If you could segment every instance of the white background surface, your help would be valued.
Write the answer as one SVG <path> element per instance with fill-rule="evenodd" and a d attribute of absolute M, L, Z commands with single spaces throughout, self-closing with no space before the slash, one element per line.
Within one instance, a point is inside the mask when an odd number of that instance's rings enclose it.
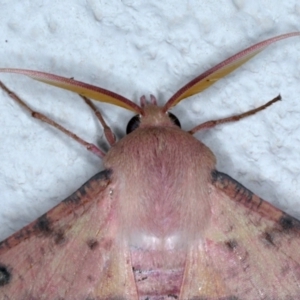
<path fill-rule="evenodd" d="M 60 1 L 22 0 L 8 1 L 0 0 L 0 67 L 13 67 L 39 70 L 77 79 L 109 89 L 137 102 L 141 95 L 153 93 L 163 103 L 184 84 L 210 67 L 241 50 L 259 41 L 283 33 L 300 30 L 300 5 L 298 0 L 282 1 L 219 1 L 144 1 L 126 0 L 122 1 L 76 0 Z M 197 134 L 198 138 L 211 148 L 218 160 L 217 168 L 233 177 L 257 194 L 295 216 L 300 217 L 300 98 L 300 38 L 291 38 L 268 48 L 249 63 L 201 94 L 183 102 L 173 111 L 180 119 L 184 129 L 188 129 L 202 122 L 246 111 L 262 104 L 281 93 L 283 101 L 252 117 L 234 124 L 229 124 Z M 2 92 L 0 92 L 0 191 L 0 239 L 4 238 L 39 216 L 68 196 L 102 168 L 100 160 L 66 137 L 48 126 L 33 119 Z M 16 75 L 0 74 L 0 78 L 35 109 L 43 112 L 87 140 L 96 143 L 102 140 L 102 133 L 95 118 L 76 95 Z M 120 138 L 123 134 L 131 113 L 113 106 L 100 104 L 106 118 Z"/>

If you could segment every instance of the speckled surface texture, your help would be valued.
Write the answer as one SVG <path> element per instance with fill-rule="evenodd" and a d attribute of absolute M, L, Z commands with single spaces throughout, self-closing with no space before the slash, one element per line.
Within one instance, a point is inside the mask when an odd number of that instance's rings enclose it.
<path fill-rule="evenodd" d="M 110 89 L 135 101 L 142 95 L 155 94 L 162 104 L 185 83 L 210 67 L 242 49 L 264 39 L 283 33 L 300 30 L 300 3 L 296 0 L 284 1 L 257 1 L 251 4 L 246 1 L 164 1 L 108 1 L 84 0 L 52 1 L 0 1 L 0 67 L 11 67 L 33 69 L 70 77 Z M 221 171 L 227 173 L 257 194 L 295 216 L 300 218 L 300 141 L 299 137 L 300 131 L 300 38 L 292 38 L 271 46 L 245 66 L 201 94 L 183 102 L 171 112 L 179 117 L 184 128 L 188 129 L 207 120 L 220 118 L 245 111 L 260 105 L 281 93 L 283 100 L 266 111 L 235 124 L 225 125 L 196 135 L 211 148 L 218 160 L 217 168 Z M 0 155 L 1 159 L 0 178 L 0 240 L 36 218 L 72 193 L 83 183 L 101 169 L 101 161 L 65 136 L 31 118 L 4 94 L 0 91 Z M 96 143 L 102 141 L 102 132 L 94 117 L 77 96 L 16 75 L 0 74 L 0 78 L 34 108 L 45 113 L 89 141 Z M 120 138 L 123 134 L 131 113 L 108 105 L 101 105 L 104 116 Z"/>

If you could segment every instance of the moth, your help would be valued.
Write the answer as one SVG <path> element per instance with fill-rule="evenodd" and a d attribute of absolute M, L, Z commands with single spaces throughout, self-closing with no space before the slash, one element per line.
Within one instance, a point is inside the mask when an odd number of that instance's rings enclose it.
<path fill-rule="evenodd" d="M 0 243 L 0 299 L 13 300 L 89 300 L 139 300 L 178 299 L 183 300 L 300 299 L 300 222 L 257 196 L 227 175 L 215 169 L 216 160 L 210 149 L 191 135 L 199 130 L 209 128 L 221 123 L 234 121 L 253 114 L 280 100 L 279 96 L 260 107 L 240 115 L 204 123 L 187 132 L 180 129 L 178 119 L 169 112 L 170 108 L 186 98 L 202 91 L 244 63 L 274 42 L 300 34 L 295 32 L 268 39 L 242 51 L 213 67 L 179 89 L 163 107 L 158 106 L 155 96 L 151 95 L 149 103 L 143 95 L 140 106 L 122 96 L 110 91 L 78 81 L 42 72 L 17 69 L 0 69 L 0 71 L 25 75 L 46 83 L 78 93 L 95 112 L 104 128 L 106 138 L 111 147 L 107 153 L 71 133 L 53 121 L 34 111 L 1 82 L 1 88 L 35 117 L 63 131 L 103 159 L 105 169 L 91 178 L 73 194 L 38 219 Z M 126 136 L 118 142 L 92 102 L 87 97 L 120 106 L 138 114 L 128 123 Z"/>

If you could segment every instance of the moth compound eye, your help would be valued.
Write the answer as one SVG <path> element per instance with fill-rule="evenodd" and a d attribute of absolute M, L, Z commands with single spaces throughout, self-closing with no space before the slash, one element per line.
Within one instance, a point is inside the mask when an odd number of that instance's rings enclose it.
<path fill-rule="evenodd" d="M 168 115 L 170 119 L 174 124 L 180 128 L 181 128 L 181 125 L 179 119 L 173 114 L 169 112 L 168 111 Z"/>
<path fill-rule="evenodd" d="M 130 133 L 139 127 L 140 123 L 140 116 L 138 115 L 134 115 L 136 116 L 132 117 L 130 121 L 129 121 L 127 125 L 126 132 L 128 134 Z"/>

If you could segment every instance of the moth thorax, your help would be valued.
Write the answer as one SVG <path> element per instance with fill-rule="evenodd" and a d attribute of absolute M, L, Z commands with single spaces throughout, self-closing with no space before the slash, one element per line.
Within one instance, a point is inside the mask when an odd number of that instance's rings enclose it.
<path fill-rule="evenodd" d="M 177 127 L 150 126 L 143 128 L 138 128 L 124 138 L 113 147 L 108 154 L 105 161 L 105 166 L 113 170 L 118 189 L 122 192 L 117 210 L 119 214 L 124 233 L 134 245 L 144 247 L 181 247 L 194 239 L 200 240 L 210 223 L 211 210 L 209 202 L 209 181 L 211 181 L 211 172 L 215 164 L 215 157 L 208 148 L 190 135 Z M 153 111 L 157 108 L 149 106 Z"/>

